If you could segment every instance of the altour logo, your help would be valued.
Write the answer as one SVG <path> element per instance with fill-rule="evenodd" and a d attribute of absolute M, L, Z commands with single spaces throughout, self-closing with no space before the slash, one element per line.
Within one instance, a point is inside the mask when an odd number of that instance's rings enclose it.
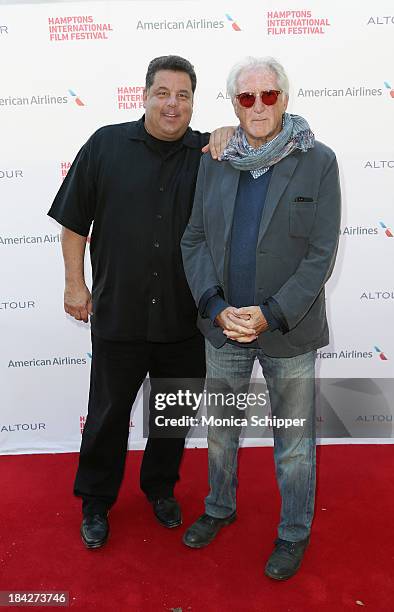
<path fill-rule="evenodd" d="M 378 346 L 375 346 L 374 349 L 375 351 L 378 355 L 380 360 L 385 361 L 389 360 L 388 359 L 386 355 L 381 350 Z"/>
<path fill-rule="evenodd" d="M 226 90 L 221 90 L 219 91 L 218 91 L 216 96 L 216 100 L 220 100 L 219 99 L 223 101 L 225 100 L 228 101 L 232 99 L 230 97 Z"/>
<path fill-rule="evenodd" d="M 160 30 L 219 30 L 224 28 L 227 21 L 232 30 L 237 32 L 242 30 L 240 27 L 230 14 L 226 13 L 225 15 L 226 21 L 222 19 L 215 19 L 213 20 L 204 18 L 196 19 L 198 18 L 179 20 L 175 20 L 165 19 L 161 21 L 146 21 L 138 20 L 136 26 L 137 30 L 151 31 Z"/>
<path fill-rule="evenodd" d="M 394 98 L 394 90 L 391 86 L 386 80 L 384 83 L 385 88 L 389 90 L 389 95 L 392 97 L 390 98 Z"/>
<path fill-rule="evenodd" d="M 322 35 L 326 33 L 326 28 L 331 25 L 327 17 L 315 17 L 310 10 L 277 10 L 273 11 L 268 11 L 266 15 L 266 20 L 267 34 L 271 36 L 292 35 Z"/>
<path fill-rule="evenodd" d="M 387 227 L 383 221 L 379 221 L 378 225 L 364 226 L 359 225 L 357 226 L 352 226 L 348 225 L 341 228 L 340 233 L 341 236 L 350 237 L 367 237 L 383 235 L 389 238 L 394 237 L 394 236 L 390 228 Z"/>
<path fill-rule="evenodd" d="M 68 89 L 68 91 L 71 97 L 71 99 L 73 99 L 78 106 L 85 106 L 85 105 L 82 101 L 72 89 Z"/>
<path fill-rule="evenodd" d="M 19 179 L 23 178 L 23 171 L 20 169 L 17 170 L 13 169 L 14 170 L 6 169 L 0 169 L 0 180 L 3 179 Z"/>
<path fill-rule="evenodd" d="M 20 423 L 16 424 L 10 424 L 6 425 L 0 424 L 0 433 L 7 432 L 31 431 L 44 430 L 46 429 L 46 423 Z"/>
<path fill-rule="evenodd" d="M 14 300 L 12 301 L 4 301 L 0 302 L 0 311 L 4 311 L 27 310 L 36 308 L 36 302 L 32 300 Z"/>
<path fill-rule="evenodd" d="M 381 300 L 385 301 L 390 300 L 394 300 L 394 291 L 390 290 L 388 291 L 365 291 L 361 294 L 360 299 L 361 300 Z"/>
<path fill-rule="evenodd" d="M 230 22 L 231 26 L 234 31 L 241 31 L 241 29 L 238 25 L 230 15 L 226 13 L 226 17 L 229 22 Z"/>
<path fill-rule="evenodd" d="M 394 15 L 390 16 L 371 16 L 368 20 L 367 24 L 365 25 L 394 25 Z"/>
<path fill-rule="evenodd" d="M 390 169 L 394 169 L 394 160 L 369 160 L 364 163 L 364 168 L 375 169 L 384 169 L 388 168 Z"/>

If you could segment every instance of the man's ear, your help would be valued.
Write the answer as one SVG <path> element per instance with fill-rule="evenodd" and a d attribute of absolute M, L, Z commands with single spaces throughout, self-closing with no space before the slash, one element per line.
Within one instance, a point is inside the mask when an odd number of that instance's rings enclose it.
<path fill-rule="evenodd" d="M 144 86 L 143 93 L 143 105 L 144 109 L 146 107 L 147 95 L 147 90 Z"/>

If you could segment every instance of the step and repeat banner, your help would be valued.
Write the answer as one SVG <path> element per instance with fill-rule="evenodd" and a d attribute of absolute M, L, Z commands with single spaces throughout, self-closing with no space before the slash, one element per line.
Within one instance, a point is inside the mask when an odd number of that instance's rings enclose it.
<path fill-rule="evenodd" d="M 318 423 L 323 442 L 392 442 L 394 338 L 394 291 L 393 272 L 394 240 L 394 6 L 388 1 L 357 3 L 332 0 L 223 2 L 189 1 L 145 1 L 0 3 L 0 254 L 1 276 L 0 307 L 0 453 L 62 452 L 78 450 L 86 415 L 91 351 L 89 326 L 71 319 L 63 311 L 64 276 L 60 242 L 60 227 L 45 215 L 80 146 L 99 126 L 138 119 L 143 114 L 142 97 L 146 68 L 151 58 L 165 54 L 181 54 L 194 64 L 198 78 L 192 127 L 204 131 L 236 122 L 225 84 L 230 66 L 246 55 L 273 55 L 287 68 L 291 84 L 289 112 L 305 115 L 317 137 L 336 151 L 340 167 L 344 201 L 339 254 L 334 273 L 327 286 L 327 305 L 331 328 L 331 344 L 318 352 L 317 371 L 320 386 Z M 130 448 L 143 448 L 141 393 L 130 417 Z M 270 438 L 244 439 L 244 444 L 270 444 Z M 205 439 L 190 439 L 189 446 L 204 445 Z M 85 270 L 90 283 L 88 256 Z"/>

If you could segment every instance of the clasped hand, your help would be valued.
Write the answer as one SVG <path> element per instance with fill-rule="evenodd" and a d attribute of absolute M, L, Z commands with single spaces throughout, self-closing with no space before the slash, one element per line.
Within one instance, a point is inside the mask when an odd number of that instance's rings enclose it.
<path fill-rule="evenodd" d="M 257 338 L 262 333 L 268 329 L 268 324 L 259 306 L 252 306 L 237 308 L 230 306 L 223 310 L 216 318 L 217 324 L 223 329 L 223 333 L 230 339 L 243 343 L 251 342 Z"/>

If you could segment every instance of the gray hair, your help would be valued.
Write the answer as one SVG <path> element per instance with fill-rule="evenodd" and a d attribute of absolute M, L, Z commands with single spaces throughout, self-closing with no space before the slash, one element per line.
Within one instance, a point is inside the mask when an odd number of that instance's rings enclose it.
<path fill-rule="evenodd" d="M 278 87 L 288 96 L 289 92 L 289 81 L 286 73 L 283 67 L 275 58 L 269 57 L 258 57 L 248 56 L 234 65 L 230 71 L 227 80 L 227 92 L 232 100 L 233 100 L 237 92 L 237 82 L 239 77 L 242 72 L 248 72 L 257 69 L 262 69 L 272 72 L 276 75 Z"/>

